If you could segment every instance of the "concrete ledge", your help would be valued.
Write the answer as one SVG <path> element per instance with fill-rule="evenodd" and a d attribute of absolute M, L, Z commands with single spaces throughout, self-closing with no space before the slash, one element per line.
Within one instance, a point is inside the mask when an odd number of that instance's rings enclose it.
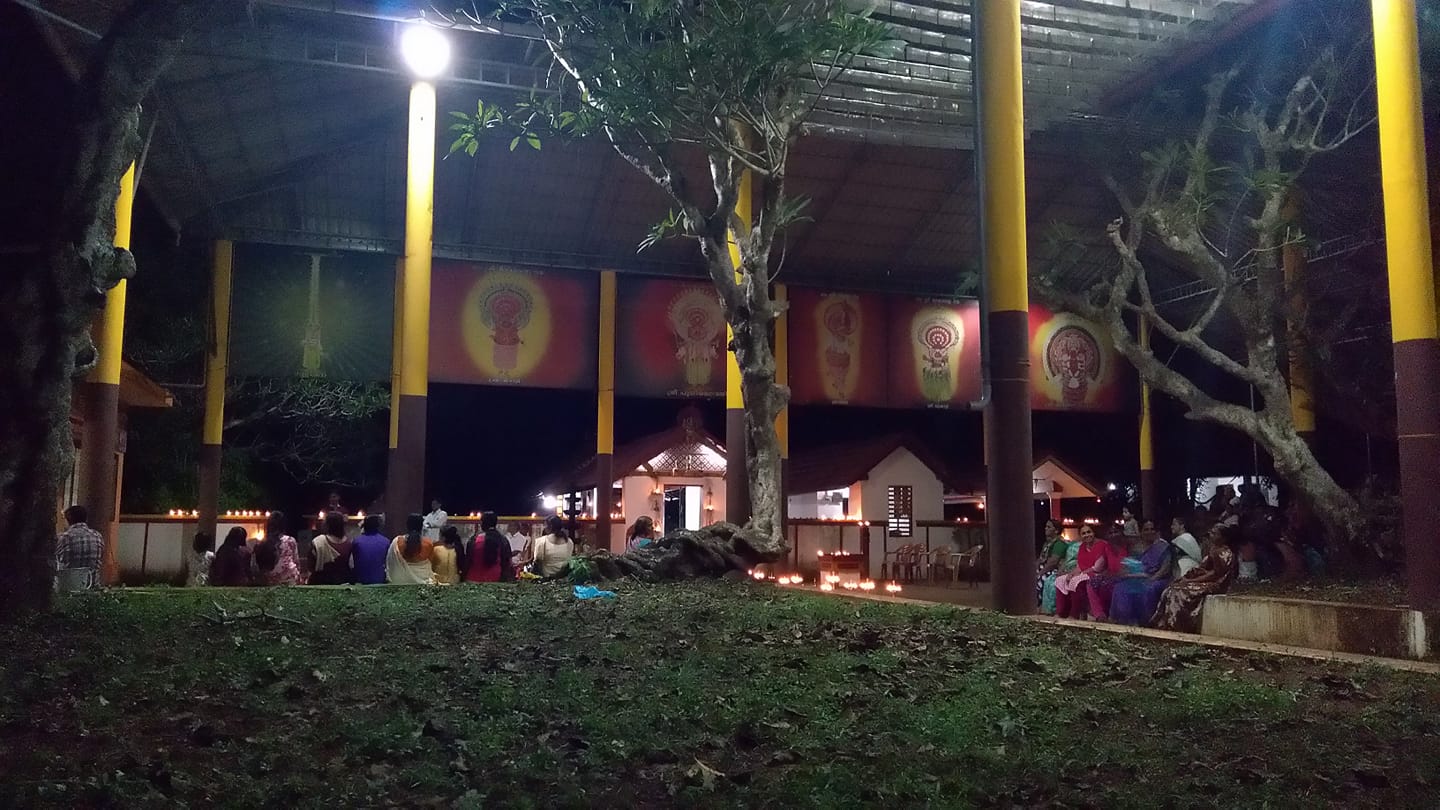
<path fill-rule="evenodd" d="M 1436 634 L 1440 627 L 1440 617 L 1405 608 L 1284 598 L 1225 595 L 1207 597 L 1203 613 L 1202 635 L 1395 658 L 1424 659 L 1436 651 Z"/>

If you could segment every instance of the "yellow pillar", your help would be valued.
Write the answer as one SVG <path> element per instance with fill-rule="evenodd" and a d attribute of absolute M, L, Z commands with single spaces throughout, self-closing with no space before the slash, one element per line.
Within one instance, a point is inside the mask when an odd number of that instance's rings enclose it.
<path fill-rule="evenodd" d="M 788 311 L 782 311 L 775 324 L 775 348 L 776 382 L 782 386 L 788 386 L 789 371 L 788 350 Z M 789 408 L 788 403 L 776 417 L 776 429 L 782 459 L 789 459 Z M 774 288 L 774 300 L 783 308 L 788 301 L 787 285 L 777 283 Z"/>
<path fill-rule="evenodd" d="M 1296 315 L 1287 321 L 1288 365 L 1288 376 L 1292 418 L 1299 434 L 1308 442 L 1313 441 L 1316 428 L 1315 408 L 1313 399 L 1314 383 L 1313 370 L 1304 351 L 1302 329 L 1307 303 L 1302 287 L 1306 260 L 1302 245 L 1297 241 L 1299 233 L 1298 223 L 1299 207 L 1292 195 L 1285 204 L 1285 219 L 1291 227 L 1282 250 L 1282 268 L 1287 292 L 1294 302 Z"/>
<path fill-rule="evenodd" d="M 105 537 L 101 574 L 107 583 L 116 582 L 118 571 L 114 551 L 118 525 L 119 481 L 121 466 L 117 444 L 119 425 L 119 388 L 121 377 L 127 282 L 123 280 L 107 292 L 104 309 L 91 328 L 96 350 L 96 361 L 82 389 L 83 412 L 85 416 L 84 440 L 79 459 L 80 502 L 88 511 L 87 523 Z M 115 209 L 114 246 L 128 250 L 131 244 L 133 208 L 135 196 L 135 167 L 132 162 L 120 180 Z"/>
<path fill-rule="evenodd" d="M 127 290 L 127 280 L 121 280 L 107 293 L 104 310 L 92 329 L 97 351 L 97 361 L 88 378 L 92 382 L 119 385 L 122 362 L 124 321 Z M 135 166 L 133 162 L 122 177 L 116 204 L 115 246 L 128 250 L 131 245 L 132 220 L 135 195 Z"/>
<path fill-rule="evenodd" d="M 401 257 L 396 260 L 394 272 L 394 289 L 392 307 L 392 365 L 390 379 L 390 401 L 386 475 L 383 503 L 387 528 L 396 533 L 400 530 L 398 513 L 400 502 L 396 497 L 399 485 L 399 467 L 398 454 L 401 387 L 400 382 L 400 370 L 402 366 L 404 278 L 405 259 Z"/>
<path fill-rule="evenodd" d="M 775 324 L 775 343 L 776 383 L 782 386 L 788 386 L 789 378 L 788 337 L 788 290 L 785 284 L 776 284 L 774 290 L 774 299 L 782 308 L 782 312 Z M 789 407 L 788 402 L 776 417 L 776 428 L 781 460 L 781 482 L 782 504 L 781 514 L 782 536 L 786 536 L 785 527 L 788 523 L 788 497 L 789 419 Z"/>
<path fill-rule="evenodd" d="M 1142 380 L 1140 390 L 1140 413 L 1138 443 L 1141 497 L 1141 512 L 1143 517 L 1155 521 L 1157 528 L 1166 523 L 1159 511 L 1161 507 L 1156 480 L 1150 386 Z M 1140 324 L 1139 337 L 1140 347 L 1147 352 L 1150 350 L 1150 337 L 1151 327 L 1149 321 L 1142 319 Z"/>
<path fill-rule="evenodd" d="M 742 525 L 750 519 L 750 503 L 748 477 L 746 467 L 746 434 L 744 422 L 744 403 L 741 376 L 734 350 L 727 350 L 726 399 L 726 447 L 727 455 L 725 520 Z M 752 222 L 753 175 L 748 170 L 742 174 L 735 210 L 740 219 L 747 224 Z M 729 240 L 730 256 L 740 278 L 741 255 L 733 231 Z M 727 343 L 733 339 L 733 332 L 727 324 Z"/>
<path fill-rule="evenodd" d="M 227 381 L 231 296 L 233 281 L 233 244 L 228 240 L 216 240 L 213 251 L 211 317 L 213 342 L 207 348 L 204 388 L 204 411 L 200 460 L 199 513 L 199 530 L 215 536 L 218 517 L 219 482 L 221 477 L 225 394 Z"/>
<path fill-rule="evenodd" d="M 403 340 L 403 316 L 402 303 L 404 299 L 403 283 L 405 259 L 397 259 L 394 275 L 395 288 L 392 309 L 392 359 L 389 426 L 389 449 L 393 451 L 398 447 L 399 427 L 400 371 L 403 360 L 402 350 Z"/>
<path fill-rule="evenodd" d="M 1020 0 L 988 0 L 974 4 L 978 170 L 980 182 L 981 246 L 989 308 L 989 347 L 991 362 L 991 401 L 988 407 L 987 519 L 990 544 L 994 607 L 1009 613 L 1033 613 L 1036 607 L 1033 584 L 1035 557 L 1032 488 L 1032 440 L 1030 415 L 1028 301 Z"/>
<path fill-rule="evenodd" d="M 436 134 L 436 91 L 433 84 L 420 80 L 411 85 L 406 189 L 405 250 L 400 291 L 401 335 L 399 374 L 399 398 L 396 421 L 395 486 L 387 507 L 387 520 L 393 529 L 399 529 L 408 513 L 421 508 L 424 500 L 431 270 L 433 242 L 434 167 Z"/>
<path fill-rule="evenodd" d="M 1415 0 L 1372 0 L 1380 146 L 1397 407 L 1400 483 L 1408 597 L 1411 604 L 1420 609 L 1440 608 L 1440 543 L 1435 536 L 1435 527 L 1440 524 L 1440 463 L 1440 350 L 1434 271 L 1432 261 Z"/>
<path fill-rule="evenodd" d="M 615 354 L 617 279 L 615 271 L 602 271 L 600 280 L 597 383 L 596 546 L 617 551 L 622 549 L 611 548 L 611 515 L 615 507 L 613 500 L 613 485 Z"/>

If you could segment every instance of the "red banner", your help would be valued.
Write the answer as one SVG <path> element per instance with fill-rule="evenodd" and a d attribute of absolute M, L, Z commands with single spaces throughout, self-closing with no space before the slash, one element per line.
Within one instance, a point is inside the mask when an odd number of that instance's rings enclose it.
<path fill-rule="evenodd" d="M 547 388 L 593 388 L 596 381 L 598 279 L 592 274 L 527 271 L 508 267 L 436 261 L 432 274 L 430 349 L 430 380 L 441 382 L 523 386 Z"/>
<path fill-rule="evenodd" d="M 628 279 L 621 277 L 617 292 L 617 330 L 616 389 L 619 394 L 641 396 L 701 397 L 724 396 L 726 367 L 726 323 L 717 292 L 709 281 L 696 282 L 656 279 Z"/>
<path fill-rule="evenodd" d="M 793 287 L 790 294 L 789 327 L 789 365 L 792 402 L 799 404 L 841 404 L 881 406 L 886 405 L 886 302 L 882 297 L 865 294 L 832 293 Z"/>
<path fill-rule="evenodd" d="M 1032 304 L 1029 312 L 1032 409 L 1041 410 L 1100 411 L 1118 412 L 1136 408 L 1132 368 L 1115 350 L 1104 329 L 1071 313 L 1055 313 L 1038 304 Z"/>
<path fill-rule="evenodd" d="M 889 301 L 889 405 L 902 408 L 917 407 L 945 408 L 965 404 L 978 398 L 980 393 L 980 340 L 978 303 L 974 301 L 956 302 L 896 298 Z"/>

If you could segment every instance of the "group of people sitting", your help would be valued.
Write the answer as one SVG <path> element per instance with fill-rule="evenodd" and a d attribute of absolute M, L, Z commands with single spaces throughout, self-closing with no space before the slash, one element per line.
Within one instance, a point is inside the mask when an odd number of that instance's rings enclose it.
<path fill-rule="evenodd" d="M 1217 523 L 1210 529 L 1206 550 L 1187 529 L 1185 518 L 1178 517 L 1171 521 L 1169 541 L 1156 532 L 1153 520 L 1137 520 L 1127 508 L 1122 515 L 1122 527 L 1106 538 L 1098 537 L 1091 525 L 1082 525 L 1077 542 L 1065 539 L 1058 521 L 1047 521 L 1044 527 L 1045 542 L 1037 572 L 1037 593 L 1042 612 L 1065 618 L 1085 618 L 1185 632 L 1198 632 L 1205 596 L 1225 593 L 1240 574 L 1237 528 L 1228 523 Z"/>
<path fill-rule="evenodd" d="M 191 585 L 235 586 L 385 584 L 446 584 L 513 581 L 519 578 L 553 578 L 565 573 L 577 546 L 560 517 L 552 516 L 546 522 L 544 535 L 526 543 L 520 551 L 513 550 L 511 538 L 500 532 L 497 514 L 488 511 L 481 516 L 479 532 L 463 539 L 457 527 L 448 524 L 438 530 L 438 541 L 425 536 L 425 516 L 411 513 L 406 522 L 407 533 L 391 538 L 383 534 L 379 516 L 366 516 L 357 537 L 347 537 L 345 515 L 334 511 L 325 513 L 322 526 L 304 551 L 286 529 L 286 518 L 281 512 L 271 512 L 264 539 L 252 540 L 243 527 L 232 527 L 220 547 L 213 550 L 213 541 L 206 533 L 197 534 L 188 563 L 187 583 Z"/>

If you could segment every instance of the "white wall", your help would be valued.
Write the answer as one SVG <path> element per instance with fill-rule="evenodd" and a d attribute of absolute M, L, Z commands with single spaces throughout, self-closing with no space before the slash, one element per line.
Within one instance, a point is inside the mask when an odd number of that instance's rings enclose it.
<path fill-rule="evenodd" d="M 655 521 L 657 528 L 663 533 L 673 528 L 663 526 L 663 501 L 660 509 L 655 509 L 652 504 L 652 493 L 656 486 L 656 477 L 636 475 L 622 479 L 622 500 L 625 526 L 632 524 L 640 515 L 649 515 Z M 700 525 L 704 526 L 724 519 L 725 497 L 725 482 L 723 477 L 699 478 L 660 476 L 658 480 L 662 490 L 666 485 L 679 486 L 699 486 L 701 513 Z M 707 485 L 713 496 L 714 511 L 707 513 L 702 509 Z M 619 535 L 623 546 L 623 531 Z"/>
<path fill-rule="evenodd" d="M 851 500 L 852 494 L 848 487 L 837 490 L 792 495 L 787 498 L 788 517 L 806 519 L 847 520 L 860 508 L 857 500 Z M 841 499 L 838 503 L 830 499 L 839 494 Z"/>
<path fill-rule="evenodd" d="M 818 519 L 818 499 L 819 493 L 813 492 L 787 496 L 787 513 L 789 518 L 808 519 Z"/>
<path fill-rule="evenodd" d="M 889 487 L 907 485 L 913 488 L 914 521 L 938 521 L 944 518 L 944 487 L 934 473 L 910 451 L 899 447 L 872 469 L 863 484 L 862 493 L 858 496 L 863 506 L 863 519 L 872 523 L 869 556 L 871 577 L 879 577 L 886 540 L 888 510 L 887 498 Z M 912 538 L 889 538 L 888 547 L 893 550 L 900 545 L 923 541 L 923 534 L 918 528 Z M 852 486 L 852 509 L 857 496 Z"/>
<path fill-rule="evenodd" d="M 199 523 L 192 520 L 163 519 L 151 520 L 122 519 L 118 529 L 115 556 L 122 581 L 130 583 L 152 583 L 182 580 L 185 575 L 185 563 Z M 232 527 L 242 526 L 252 539 L 264 524 L 264 520 L 232 522 L 222 521 L 217 523 L 217 536 L 215 542 L 217 548 Z"/>

